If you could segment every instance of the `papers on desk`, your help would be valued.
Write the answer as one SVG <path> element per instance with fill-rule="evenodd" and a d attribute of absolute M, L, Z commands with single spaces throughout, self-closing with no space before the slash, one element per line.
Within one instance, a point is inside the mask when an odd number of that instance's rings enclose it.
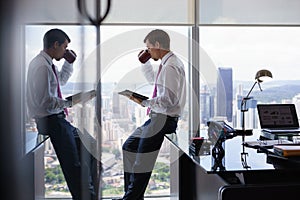
<path fill-rule="evenodd" d="M 258 140 L 256 141 L 249 141 L 244 143 L 246 144 L 243 144 L 247 147 L 256 148 L 273 148 L 274 145 L 292 144 L 293 144 L 293 142 L 288 140 Z"/>

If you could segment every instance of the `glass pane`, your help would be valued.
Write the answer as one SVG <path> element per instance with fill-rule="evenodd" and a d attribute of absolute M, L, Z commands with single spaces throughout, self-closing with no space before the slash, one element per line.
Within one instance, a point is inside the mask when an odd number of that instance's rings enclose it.
<path fill-rule="evenodd" d="M 140 51 L 146 48 L 143 41 L 148 32 L 156 28 L 162 29 L 169 33 L 171 40 L 171 50 L 175 52 L 181 58 L 185 65 L 186 75 L 188 75 L 188 27 L 170 27 L 120 26 L 101 26 L 101 68 L 102 90 L 102 108 L 103 118 L 102 125 L 103 159 L 105 159 L 103 178 L 103 197 L 122 196 L 124 192 L 122 150 L 122 145 L 129 135 L 133 132 L 136 127 L 141 126 L 148 117 L 146 113 L 147 108 L 142 107 L 125 97 L 118 95 L 118 92 L 128 89 L 137 92 L 146 96 L 152 96 L 153 86 L 148 85 L 140 69 L 140 63 L 137 56 Z M 159 156 L 145 195 L 147 196 L 164 195 L 170 195 L 169 176 L 169 167 L 170 163 L 169 156 L 169 143 L 165 142 L 160 151 Z M 177 133 L 188 135 L 188 104 L 186 108 L 178 127 Z M 160 61 L 155 62 L 151 59 L 152 64 L 159 65 Z"/>
<path fill-rule="evenodd" d="M 25 54 L 25 62 L 27 68 L 32 58 L 42 50 L 42 38 L 46 31 L 52 28 L 61 28 L 72 38 L 68 48 L 74 50 L 78 56 L 74 66 L 74 72 L 67 85 L 62 87 L 62 92 L 65 97 L 78 92 L 95 89 L 98 79 L 96 75 L 100 69 L 101 75 L 101 100 L 102 104 L 101 111 L 101 130 L 99 130 L 97 117 L 95 111 L 96 103 L 95 99 L 83 104 L 78 104 L 69 109 L 69 121 L 83 133 L 88 133 L 89 139 L 96 140 L 100 138 L 102 142 L 100 150 L 88 146 L 91 153 L 97 158 L 101 159 L 103 170 L 103 180 L 102 197 L 122 196 L 123 192 L 122 144 L 134 128 L 142 124 L 146 118 L 146 109 L 118 95 L 117 92 L 124 89 L 130 89 L 143 94 L 147 96 L 151 96 L 153 87 L 147 85 L 140 71 L 140 66 L 137 56 L 140 50 L 145 48 L 143 40 L 147 33 L 154 28 L 161 28 L 168 32 L 171 38 L 171 49 L 181 58 L 185 65 L 186 74 L 188 77 L 189 49 L 188 27 L 171 27 L 101 26 L 101 45 L 97 45 L 96 40 L 96 28 L 89 26 L 61 26 L 29 25 L 25 27 L 25 41 L 26 45 Z M 70 197 L 68 190 L 60 169 L 55 152 L 51 144 L 47 144 L 45 155 L 45 176 L 46 197 Z M 159 154 L 146 195 L 170 195 L 169 176 L 169 142 L 164 142 Z M 178 126 L 177 133 L 180 134 L 188 135 L 188 110 L 189 106 L 187 102 L 184 114 Z M 36 126 L 33 119 L 27 118 L 26 122 L 28 125 L 26 135 L 28 138 L 30 132 L 34 131 L 37 134 Z M 97 65 L 97 57 L 101 51 L 101 61 L 100 68 Z M 57 66 L 60 67 L 63 61 L 54 61 Z M 58 174 L 56 177 L 52 177 L 52 173 Z"/>
<path fill-rule="evenodd" d="M 201 96 L 207 101 L 202 101 L 201 104 L 207 104 L 202 106 L 201 115 L 201 120 L 204 126 L 207 119 L 211 118 L 227 120 L 235 127 L 241 127 L 241 97 L 245 97 L 255 82 L 255 73 L 261 69 L 267 69 L 271 71 L 273 75 L 273 80 L 264 82 L 259 85 L 255 85 L 250 95 L 253 98 L 248 102 L 249 108 L 245 118 L 246 128 L 259 128 L 259 122 L 257 116 L 256 103 L 295 103 L 298 109 L 298 115 L 300 103 L 298 99 L 300 81 L 298 75 L 300 63 L 299 59 L 300 53 L 300 41 L 299 36 L 300 32 L 300 28 L 296 27 L 200 27 L 200 44 L 208 59 L 212 60 L 211 71 L 218 74 L 214 85 L 207 84 L 205 80 L 211 78 L 208 73 L 203 77 Z M 233 110 L 217 113 L 218 107 L 225 104 L 230 106 L 226 107 Z M 218 89 L 220 82 L 216 80 L 223 77 L 223 91 Z M 224 97 L 223 101 L 218 101 L 219 96 L 225 96 L 224 94 L 232 96 L 230 98 Z M 205 69 L 205 65 L 200 66 Z M 227 114 L 232 112 L 232 116 Z M 232 87 L 228 88 L 231 83 Z"/>
<path fill-rule="evenodd" d="M 161 24 L 189 24 L 193 23 L 193 0 L 188 0 L 184 1 L 180 0 L 163 0 L 165 1 L 155 0 L 150 1 L 144 0 L 116 0 L 112 1 L 107 18 L 101 23 L 118 24 L 133 24 L 131 23 L 140 24 L 150 23 Z M 81 15 L 78 9 L 77 1 L 73 0 L 66 0 L 62 1 L 58 0 L 46 1 L 29 0 L 25 1 L 19 1 L 16 18 L 21 21 L 21 24 L 44 23 L 90 23 L 84 15 Z M 97 21 L 96 16 L 96 1 L 84 0 L 86 1 L 80 1 L 87 9 L 82 8 L 83 12 L 85 10 L 88 16 L 95 21 Z M 107 1 L 99 1 L 101 4 L 101 17 L 103 17 L 107 7 Z M 33 9 L 39 12 L 32 12 Z"/>
<path fill-rule="evenodd" d="M 295 0 L 291 1 L 281 0 L 256 0 L 248 1 L 226 0 L 210 1 L 212 0 L 200 0 L 200 9 L 199 16 L 200 24 L 300 24 L 300 12 L 299 14 L 300 1 Z"/>
<path fill-rule="evenodd" d="M 43 48 L 43 35 L 50 29 L 55 28 L 59 28 L 66 32 L 71 39 L 71 43 L 69 43 L 68 48 L 74 50 L 77 55 L 76 60 L 73 65 L 73 73 L 67 84 L 61 87 L 61 90 L 64 98 L 77 93 L 95 89 L 96 78 L 84 79 L 91 68 L 96 68 L 95 65 L 86 66 L 86 61 L 96 47 L 96 29 L 91 26 L 58 26 L 36 25 L 29 25 L 25 27 L 25 58 L 26 72 L 30 62 Z M 98 136 L 96 119 L 95 110 L 95 98 L 83 103 L 79 103 L 68 109 L 68 114 L 67 119 L 71 124 L 79 129 L 83 133 L 89 133 L 84 136 L 80 135 L 81 138 L 88 150 L 97 158 L 99 154 L 97 151 L 93 150 L 88 142 L 84 142 L 84 138 L 88 138 L 94 140 L 96 140 Z M 63 175 L 53 147 L 49 140 L 46 141 L 45 156 L 45 181 L 46 197 L 71 197 Z M 41 142 L 35 122 L 35 120 L 26 116 L 26 147 L 29 143 L 33 143 L 33 147 L 37 145 Z M 59 71 L 64 61 L 63 58 L 59 61 L 53 60 L 54 64 L 58 67 Z M 39 171 L 43 169 L 35 169 Z"/>
<path fill-rule="evenodd" d="M 174 24 L 191 24 L 193 21 L 193 8 L 192 10 L 193 1 L 191 0 L 181 1 L 183 0 L 163 0 L 165 1 L 155 0 L 150 1 L 144 0 L 127 0 L 125 1 L 121 0 L 112 1 L 111 11 L 104 23 L 148 23 L 163 24 L 167 23 Z"/>

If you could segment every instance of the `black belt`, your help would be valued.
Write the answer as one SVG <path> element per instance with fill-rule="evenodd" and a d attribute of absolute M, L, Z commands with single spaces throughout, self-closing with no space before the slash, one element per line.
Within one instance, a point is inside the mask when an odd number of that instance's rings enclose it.
<path fill-rule="evenodd" d="M 149 115 L 150 118 L 157 117 L 162 117 L 170 119 L 174 121 L 178 122 L 179 118 L 180 117 L 175 117 L 167 115 L 160 113 L 156 113 L 151 111 Z"/>
<path fill-rule="evenodd" d="M 59 112 L 61 113 L 54 114 L 47 116 L 39 118 L 37 118 L 37 120 L 44 119 L 60 118 L 65 118 L 66 116 L 64 112 Z"/>

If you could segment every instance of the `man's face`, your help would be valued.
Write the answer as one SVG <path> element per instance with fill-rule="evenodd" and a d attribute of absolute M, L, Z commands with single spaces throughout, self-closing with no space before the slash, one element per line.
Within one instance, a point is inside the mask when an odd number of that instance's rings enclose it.
<path fill-rule="evenodd" d="M 156 61 L 159 60 L 159 45 L 156 41 L 155 45 L 151 44 L 147 38 L 145 45 L 146 43 L 146 46 L 150 54 L 152 59 Z"/>
<path fill-rule="evenodd" d="M 66 39 L 65 42 L 62 44 L 60 46 L 58 42 L 55 42 L 54 47 L 54 59 L 58 61 L 62 58 L 63 58 L 65 53 L 68 46 L 68 42 Z"/>

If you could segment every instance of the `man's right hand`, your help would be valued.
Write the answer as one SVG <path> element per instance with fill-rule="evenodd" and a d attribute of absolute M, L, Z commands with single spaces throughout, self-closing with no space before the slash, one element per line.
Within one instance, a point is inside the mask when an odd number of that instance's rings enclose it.
<path fill-rule="evenodd" d="M 66 101 L 65 102 L 65 107 L 72 107 L 73 105 L 73 104 L 72 100 L 68 100 Z"/>

